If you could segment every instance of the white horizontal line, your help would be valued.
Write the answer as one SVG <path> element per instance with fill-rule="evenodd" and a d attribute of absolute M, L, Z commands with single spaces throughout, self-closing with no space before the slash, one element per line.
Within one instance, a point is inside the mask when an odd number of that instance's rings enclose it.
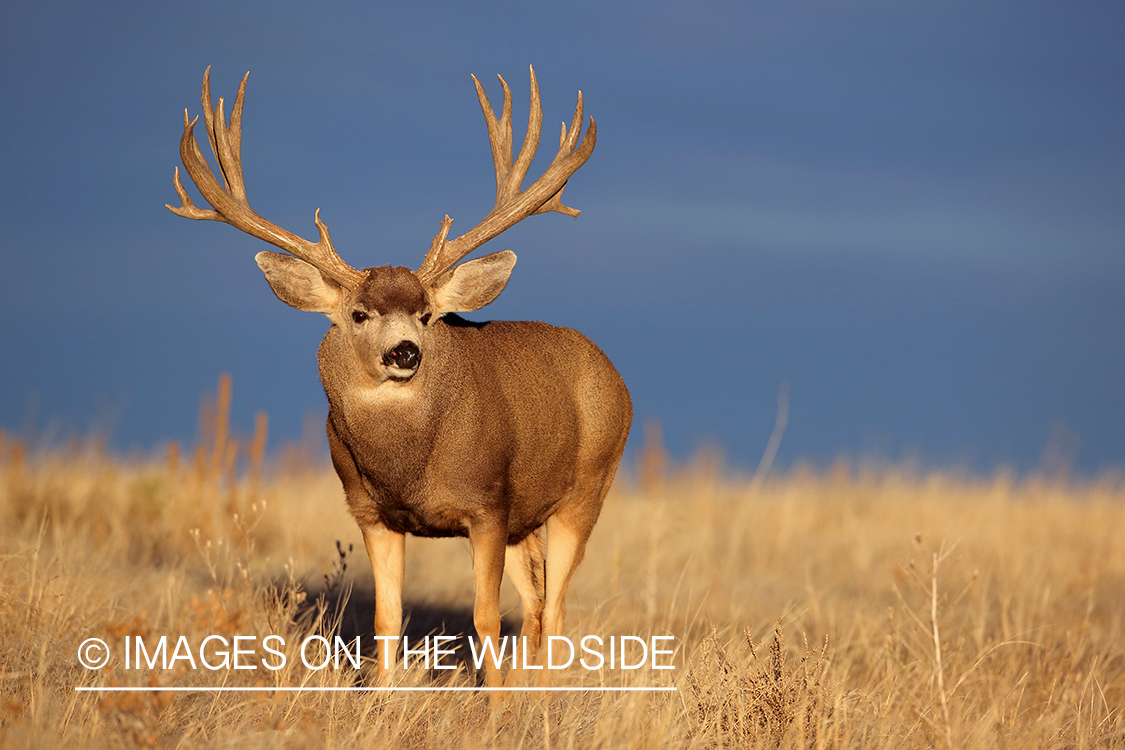
<path fill-rule="evenodd" d="M 76 686 L 74 690 L 80 692 L 660 692 L 679 691 L 675 686 L 665 687 L 439 687 L 353 687 L 283 686 L 273 687 L 251 686 L 246 687 L 228 686 L 189 686 L 181 687 L 159 686 Z"/>

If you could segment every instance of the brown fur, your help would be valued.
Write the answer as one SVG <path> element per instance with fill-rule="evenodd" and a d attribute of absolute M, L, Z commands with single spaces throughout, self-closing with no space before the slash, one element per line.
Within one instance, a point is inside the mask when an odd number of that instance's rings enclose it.
<path fill-rule="evenodd" d="M 352 398 L 361 370 L 349 365 L 353 355 L 337 327 L 328 332 L 319 350 L 321 375 L 330 403 L 329 429 L 347 449 L 332 452 L 337 466 L 351 464 L 360 479 L 348 494 L 349 506 L 361 525 L 382 521 L 394 531 L 424 536 L 468 536 L 469 522 L 482 513 L 506 512 L 507 543 L 515 545 L 563 505 L 584 500 L 581 511 L 593 525 L 602 498 L 573 498 L 575 487 L 613 473 L 632 417 L 627 390 L 609 361 L 593 343 L 573 330 L 529 322 L 493 322 L 476 325 L 442 319 L 432 326 L 427 337 L 425 362 L 411 382 L 402 386 L 424 392 L 426 397 L 389 405 L 368 406 Z"/>
<path fill-rule="evenodd" d="M 357 289 L 356 303 L 366 309 L 384 315 L 393 310 L 400 310 L 410 313 L 420 313 L 427 303 L 425 291 L 411 270 L 403 267 L 382 266 L 366 269 L 366 281 Z"/>

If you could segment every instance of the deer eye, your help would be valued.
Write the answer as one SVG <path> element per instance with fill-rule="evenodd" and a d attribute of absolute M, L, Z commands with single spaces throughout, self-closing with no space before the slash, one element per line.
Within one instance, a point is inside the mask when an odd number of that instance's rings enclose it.
<path fill-rule="evenodd" d="M 358 324 L 362 323 L 368 319 L 368 314 L 364 312 L 359 310 L 352 311 L 352 318 L 354 322 Z"/>
<path fill-rule="evenodd" d="M 431 313 L 427 312 L 421 316 L 420 321 L 423 326 L 428 325 L 431 318 Z"/>

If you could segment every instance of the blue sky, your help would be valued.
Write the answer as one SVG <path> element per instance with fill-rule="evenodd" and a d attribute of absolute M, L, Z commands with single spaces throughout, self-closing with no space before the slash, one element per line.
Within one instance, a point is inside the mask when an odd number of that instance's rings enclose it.
<path fill-rule="evenodd" d="M 249 431 L 256 409 L 269 412 L 275 446 L 325 413 L 313 356 L 327 321 L 276 301 L 251 258 L 266 245 L 224 225 L 180 219 L 167 211 L 184 106 L 197 115 L 202 71 L 211 64 L 214 96 L 232 97 L 249 69 L 243 153 L 249 198 L 257 211 L 298 234 L 313 238 L 312 211 L 319 206 L 341 254 L 353 265 L 418 265 L 445 212 L 462 232 L 489 211 L 494 187 L 486 135 L 469 76 L 474 72 L 498 99 L 497 72 L 513 84 L 518 124 L 526 113 L 527 64 L 536 65 L 547 122 L 569 119 L 578 88 L 599 125 L 598 149 L 566 190 L 582 217 L 534 216 L 481 250 L 514 249 L 521 259 L 504 294 L 476 318 L 537 319 L 578 328 L 604 348 L 626 379 L 635 402 L 634 447 L 644 418 L 659 417 L 672 452 L 684 458 L 705 441 L 719 442 L 733 465 L 752 469 L 769 439 L 779 382 L 790 382 L 790 421 L 778 462 L 826 464 L 838 455 L 990 470 L 1000 464 L 1036 468 L 1053 428 L 1073 437 L 1077 469 L 1087 473 L 1125 461 L 1125 153 L 1125 5 L 1105 3 L 1021 2 L 739 2 L 387 4 L 200 3 L 8 4 L 0 30 L 4 136 L 0 141 L 0 255 L 7 287 L 0 299 L 0 428 L 45 438 L 109 428 L 119 451 L 154 448 L 166 439 L 193 440 L 198 399 L 224 370 L 234 374 L 236 426 Z"/>

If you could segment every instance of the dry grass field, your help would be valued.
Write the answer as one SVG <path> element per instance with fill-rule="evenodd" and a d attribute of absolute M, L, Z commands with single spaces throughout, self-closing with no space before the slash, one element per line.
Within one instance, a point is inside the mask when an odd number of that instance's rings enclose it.
<path fill-rule="evenodd" d="M 304 668 L 295 646 L 308 634 L 370 635 L 370 568 L 333 471 L 290 450 L 266 459 L 264 418 L 253 437 L 238 442 L 227 427 L 229 388 L 208 406 L 204 445 L 142 461 L 111 458 L 95 442 L 31 454 L 11 435 L 0 440 L 0 746 L 560 748 L 603 747 L 1125 748 L 1125 483 L 1118 477 L 1085 482 L 858 467 L 841 463 L 828 472 L 797 470 L 757 483 L 725 476 L 713 460 L 667 469 L 651 445 L 639 470 L 626 466 L 609 498 L 569 597 L 567 635 L 674 635 L 674 670 L 559 670 L 556 686 L 675 686 L 676 692 L 521 692 L 495 713 L 480 692 L 77 692 L 76 686 L 370 686 L 367 671 Z M 472 592 L 468 546 L 461 540 L 408 540 L 407 635 L 470 633 Z M 185 637 L 195 649 L 206 636 L 270 635 L 285 638 L 286 666 L 277 670 L 192 669 L 181 660 L 168 669 L 124 669 L 120 651 L 125 638 Z M 471 686 L 476 675 L 411 669 L 398 677 L 405 686 Z M 90 636 L 106 640 L 115 655 L 104 669 L 90 672 L 77 662 L 78 645 Z M 505 582 L 506 623 L 518 626 L 518 597 Z"/>

